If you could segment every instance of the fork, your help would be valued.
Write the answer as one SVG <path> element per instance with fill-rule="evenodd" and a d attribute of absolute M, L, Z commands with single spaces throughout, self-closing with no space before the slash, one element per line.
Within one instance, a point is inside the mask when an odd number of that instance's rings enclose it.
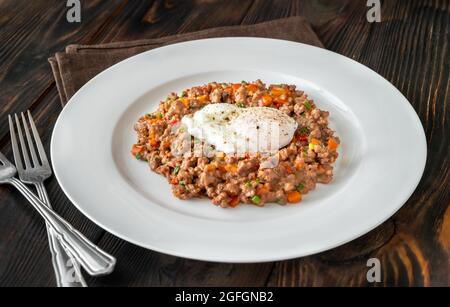
<path fill-rule="evenodd" d="M 13 164 L 7 160 L 5 156 L 0 151 L 0 183 L 8 184 L 12 185 L 20 191 L 27 199 L 44 219 L 56 234 L 57 238 L 62 244 L 85 270 L 89 274 L 95 276 L 99 276 L 108 274 L 112 272 L 116 263 L 116 259 L 96 246 L 75 229 L 66 221 L 51 209 L 43 202 L 23 183 L 15 177 L 17 170 Z M 13 148 L 17 152 L 19 152 L 17 141 L 14 136 Z M 24 155 L 25 165 L 31 165 L 28 156 Z M 19 155 L 18 159 L 22 159 Z M 41 170 L 38 167 L 38 172 Z"/>
<path fill-rule="evenodd" d="M 62 244 L 90 275 L 99 276 L 111 273 L 114 267 L 116 262 L 115 258 L 100 249 L 91 242 L 75 229 L 70 224 L 57 214 L 44 203 L 23 183 L 15 177 L 17 171 L 14 165 L 0 152 L 0 184 L 9 184 L 15 187 L 27 199 L 43 218 L 56 234 L 57 238 Z"/>
<path fill-rule="evenodd" d="M 13 122 L 10 115 L 9 121 L 12 144 L 15 161 L 20 180 L 25 183 L 35 185 L 39 198 L 51 209 L 51 204 L 46 189 L 43 182 L 53 174 L 37 130 L 30 112 L 28 110 L 27 115 L 34 138 L 34 142 L 39 154 L 39 161 L 36 153 L 24 114 L 21 112 L 22 122 L 34 166 L 33 170 L 28 164 L 26 169 L 23 166 L 18 149 Z M 57 287 L 88 287 L 82 274 L 78 263 L 67 249 L 66 251 L 61 243 L 57 240 L 56 234 L 47 223 L 47 229 L 49 245 L 52 258 L 52 264 L 55 272 Z M 26 148 L 24 148 L 23 134 L 20 128 L 20 122 L 16 114 L 15 119 L 24 157 L 28 155 Z M 29 158 L 24 158 L 26 165 Z"/>

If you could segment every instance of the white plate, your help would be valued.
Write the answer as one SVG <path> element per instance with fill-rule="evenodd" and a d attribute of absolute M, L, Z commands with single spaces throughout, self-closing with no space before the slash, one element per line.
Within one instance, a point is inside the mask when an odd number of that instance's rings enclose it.
<path fill-rule="evenodd" d="M 363 235 L 393 215 L 408 199 L 418 184 L 424 169 L 426 158 L 426 140 L 420 121 L 407 100 L 394 86 L 370 69 L 348 58 L 326 50 L 302 44 L 279 40 L 256 38 L 218 38 L 181 43 L 146 52 L 128 59 L 108 69 L 93 79 L 74 95 L 58 119 L 52 136 L 51 152 L 55 173 L 63 190 L 79 210 L 99 225 L 122 239 L 159 252 L 195 259 L 226 262 L 255 262 L 279 260 L 308 255 L 335 247 Z M 168 93 L 212 81 L 227 81 L 254 80 L 259 78 L 268 83 L 284 83 L 295 84 L 309 94 L 321 108 L 331 112 L 330 121 L 341 140 L 340 155 L 336 164 L 335 178 L 331 184 L 318 186 L 297 205 L 268 205 L 262 208 L 244 204 L 234 209 L 223 209 L 213 206 L 208 199 L 192 201 L 181 201 L 172 196 L 169 185 L 163 177 L 151 172 L 145 163 L 135 160 L 130 154 L 130 148 L 137 138 L 132 127 L 140 115 L 153 111 Z"/>

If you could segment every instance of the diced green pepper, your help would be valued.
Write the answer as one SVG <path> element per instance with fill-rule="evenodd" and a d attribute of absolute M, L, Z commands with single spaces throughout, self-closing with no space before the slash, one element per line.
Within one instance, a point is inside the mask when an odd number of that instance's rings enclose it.
<path fill-rule="evenodd" d="M 177 175 L 180 169 L 180 167 L 178 166 L 176 166 L 173 171 L 173 174 L 176 175 Z"/>
<path fill-rule="evenodd" d="M 308 111 L 311 110 L 312 106 L 308 99 L 307 98 L 304 102 L 304 105 L 305 107 Z"/>
<path fill-rule="evenodd" d="M 259 203 L 260 205 L 261 199 L 258 195 L 254 195 L 251 199 L 251 200 L 253 203 L 258 205 Z"/>

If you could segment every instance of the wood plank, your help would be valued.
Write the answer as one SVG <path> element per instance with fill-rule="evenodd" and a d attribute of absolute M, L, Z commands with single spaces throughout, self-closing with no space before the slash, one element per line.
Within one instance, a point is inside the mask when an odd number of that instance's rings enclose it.
<path fill-rule="evenodd" d="M 428 142 L 428 160 L 423 178 L 417 189 L 402 209 L 386 223 L 364 237 L 331 251 L 314 256 L 277 263 L 268 285 L 291 286 L 356 286 L 370 286 L 365 277 L 367 271 L 366 262 L 370 257 L 378 257 L 381 262 L 383 281 L 380 285 L 387 286 L 410 286 L 449 285 L 449 269 L 448 262 L 450 250 L 446 237 L 450 237 L 450 227 L 440 225 L 449 225 L 449 179 L 450 175 L 448 158 L 449 138 L 445 125 L 448 118 L 447 104 L 449 100 L 448 93 L 449 84 L 448 39 L 450 12 L 448 2 L 442 1 L 390 1 L 388 5 L 383 5 L 382 16 L 383 23 L 377 24 L 368 24 L 365 20 L 364 8 L 353 8 L 344 26 L 332 36 L 325 33 L 323 38 L 327 47 L 332 50 L 353 58 L 372 68 L 390 81 L 408 98 L 424 125 Z M 350 257 L 342 256 L 352 250 L 360 251 Z M 365 248 L 354 248 L 364 242 L 368 242 Z M 390 231 L 386 231 L 391 228 L 390 223 L 395 227 Z M 329 27 L 324 23 L 323 28 Z"/>
<path fill-rule="evenodd" d="M 167 255 L 146 250 L 114 237 L 107 233 L 100 243 L 100 246 L 107 248 L 120 260 L 114 273 L 106 277 L 93 279 L 88 281 L 91 286 L 187 286 L 198 287 L 211 286 L 263 286 L 267 278 L 271 271 L 272 266 L 265 263 L 259 264 L 229 264 L 208 262 L 191 260 Z"/>
<path fill-rule="evenodd" d="M 109 24 L 108 30 L 98 36 L 98 41 L 107 42 L 124 41 L 148 38 L 154 38 L 181 33 L 191 32 L 214 27 L 239 24 L 252 3 L 252 0 L 231 0 L 227 1 L 213 0 L 206 1 L 174 1 L 172 6 L 169 8 L 162 7 L 159 11 L 157 21 L 150 24 L 142 21 L 148 9 L 152 7 L 152 1 L 139 1 L 128 3 L 121 14 L 116 16 Z"/>
<path fill-rule="evenodd" d="M 0 93 L 0 113 L 4 115 L 0 119 L 0 148 L 12 159 L 9 140 L 9 132 L 6 114 L 25 110 L 29 108 L 33 110 L 38 127 L 43 134 L 43 140 L 48 149 L 51 132 L 48 128 L 53 126 L 60 111 L 56 90 L 49 66 L 46 59 L 55 52 L 63 49 L 66 44 L 74 42 L 90 42 L 85 39 L 90 32 L 94 32 L 108 17 L 120 1 L 92 2 L 82 8 L 82 24 L 70 24 L 65 21 L 66 8 L 64 0 L 21 2 L 6 0 L 0 3 L 2 14 L 0 32 Z M 0 191 L 0 213 L 2 217 L 0 224 L 0 259 L 0 285 L 18 285 L 22 286 L 39 285 L 54 285 L 54 276 L 50 261 L 45 230 L 41 220 L 20 195 L 9 187 L 1 186 Z M 103 231 L 77 212 L 58 187 L 54 177 L 48 184 L 49 194 L 58 212 L 70 221 L 79 229 L 93 239 L 100 237 Z"/>
<path fill-rule="evenodd" d="M 0 267 L 0 284 L 13 285 L 51 285 L 53 281 L 46 244 L 45 232 L 36 215 L 28 207 L 28 215 L 24 216 L 22 209 L 15 211 L 14 206 L 20 196 L 14 192 L 4 194 L 2 200 L 11 205 L 7 207 L 9 211 L 3 214 L 9 217 L 7 221 L 19 221 L 25 226 L 20 229 L 16 230 L 22 239 L 19 243 L 15 240 L 19 235 L 9 236 L 7 231 L 1 232 L 5 234 L 4 243 L 4 250 L 11 251 L 12 255 L 5 255 L 6 260 Z M 108 234 L 103 238 L 104 232 L 80 214 L 70 203 L 58 188 L 56 180 L 52 178 L 48 185 L 51 198 L 55 205 L 55 209 L 84 233 L 107 250 L 116 247 L 117 251 L 113 253 L 121 256 L 118 272 L 114 274 L 108 279 L 88 279 L 89 283 L 100 285 L 108 283 L 126 285 L 135 283 L 142 279 L 146 280 L 148 284 L 169 283 L 169 281 L 152 280 L 153 274 L 159 270 L 158 265 L 149 267 L 144 260 L 157 263 L 163 269 L 167 271 L 166 264 L 176 258 L 141 249 L 114 237 Z M 135 34 L 142 34 L 142 28 L 130 25 L 148 6 L 133 2 L 123 6 L 123 11 L 109 18 L 101 28 L 90 38 L 99 42 L 127 39 Z M 52 127 L 60 111 L 55 88 L 51 87 L 48 91 L 34 107 L 33 113 L 38 125 Z M 158 31 L 162 32 L 159 36 L 178 33 L 179 28 L 173 28 L 171 34 L 169 29 L 164 23 L 158 28 L 153 25 L 145 25 L 153 36 L 158 37 Z M 254 274 L 252 270 L 238 270 L 229 276 L 234 276 L 234 281 L 240 281 L 248 285 L 252 284 L 249 280 Z M 192 19 L 204 20 L 205 6 L 192 8 L 192 12 L 187 13 L 185 20 L 189 20 L 188 16 L 193 15 Z M 195 266 L 188 262 L 186 265 L 182 264 L 181 267 L 188 266 L 193 274 L 201 275 L 205 268 L 204 264 L 197 261 Z M 36 257 L 40 259 L 39 264 L 32 273 L 43 278 L 31 279 L 24 276 Z M 221 278 L 217 277 L 225 271 L 211 264 L 210 272 L 216 272 L 208 277 L 220 283 Z M 271 265 L 259 265 L 259 271 L 264 275 L 260 280 L 265 281 L 271 269 Z M 40 129 L 44 143 L 49 146 L 51 130 L 47 129 Z M 28 245 L 20 246 L 20 242 L 33 242 L 40 247 L 30 252 L 24 253 Z M 10 155 L 9 137 L 5 137 L 2 147 L 6 154 Z M 142 254 L 139 258 L 126 258 L 131 248 Z M 115 27 L 108 33 L 114 33 L 114 36 L 103 36 L 103 28 Z M 221 11 L 218 3 L 208 8 Z M 237 15 L 235 23 L 239 23 L 243 16 Z M 0 229 L 6 229 L 10 224 L 0 225 Z M 124 275 L 123 268 L 127 268 L 129 275 Z M 176 259 L 177 263 L 184 263 L 186 260 Z M 127 28 L 126 32 L 119 31 L 122 28 Z M 234 6 L 239 5 L 238 1 L 234 1 Z M 241 272 L 248 275 L 240 277 Z M 228 2 L 227 9 L 231 11 Z M 184 27 L 188 30 L 189 26 L 185 25 Z M 123 275 L 124 279 L 118 278 Z M 224 23 L 229 22 L 228 18 Z"/>
<path fill-rule="evenodd" d="M 9 186 L 0 186 L 0 217 L 0 260 L 0 286 L 54 286 L 54 275 L 47 243 L 47 237 L 44 224 L 41 218 L 22 196 L 16 190 Z M 103 234 L 103 230 L 90 221 L 75 208 L 60 189 L 55 177 L 51 177 L 46 183 L 50 199 L 55 210 L 75 227 L 93 241 L 98 241 Z M 58 93 L 54 87 L 42 101 L 32 111 L 36 124 L 47 153 L 49 153 L 50 141 L 52 130 L 48 127 L 53 127 L 61 109 Z M 13 161 L 11 146 L 8 138 L 1 150 L 7 157 Z"/>
<path fill-rule="evenodd" d="M 116 271 L 109 277 L 88 280 L 90 284 L 96 286 L 159 286 L 163 285 L 204 286 L 211 285 L 232 286 L 242 285 L 248 286 L 264 284 L 272 269 L 272 263 L 260 264 L 236 265 L 195 261 L 166 255 L 150 251 L 134 246 L 107 233 L 99 242 L 99 245 L 111 250 L 120 260 Z M 104 41 L 119 41 L 131 38 L 156 37 L 220 26 L 239 24 L 244 17 L 246 12 L 243 8 L 250 6 L 251 1 L 246 1 L 247 5 L 241 1 L 205 1 L 196 6 L 185 4 L 179 6 L 175 4 L 167 16 L 162 13 L 158 22 L 150 25 L 146 24 L 136 24 L 136 20 L 140 20 L 143 10 L 148 9 L 148 5 L 138 4 L 126 8 L 123 14 L 114 19 L 110 25 L 115 29 L 100 39 Z M 179 14 L 182 18 L 176 18 Z"/>
<path fill-rule="evenodd" d="M 0 114 L 31 107 L 44 141 L 48 149 L 52 127 L 60 110 L 57 93 L 52 83 L 46 57 L 66 44 L 76 42 L 91 43 L 127 40 L 146 37 L 155 37 L 224 25 L 245 24 L 300 14 L 310 20 L 326 47 L 356 60 L 374 69 L 400 89 L 413 105 L 425 127 L 428 143 L 428 159 L 424 177 L 416 191 L 404 207 L 388 222 L 362 238 L 333 250 L 314 256 L 269 264 L 230 265 L 195 261 L 165 255 L 139 248 L 105 233 L 75 209 L 60 190 L 54 177 L 48 184 L 51 198 L 59 212 L 85 234 L 119 258 L 118 270 L 109 277 L 87 280 L 93 286 L 168 285 L 195 286 L 215 285 L 220 286 L 250 286 L 263 284 L 285 286 L 324 285 L 369 285 L 365 279 L 367 258 L 378 257 L 382 264 L 383 285 L 449 285 L 448 263 L 450 248 L 450 210 L 448 205 L 450 176 L 448 156 L 449 141 L 447 125 L 448 121 L 449 64 L 448 60 L 449 2 L 444 0 L 416 1 L 391 1 L 383 3 L 382 24 L 369 24 L 365 19 L 366 7 L 351 1 L 266 1 L 174 1 L 174 8 L 159 8 L 156 23 L 143 20 L 154 1 L 118 1 L 116 6 L 105 2 L 92 2 L 83 15 L 86 19 L 79 28 L 61 24 L 65 17 L 58 9 L 58 4 L 49 10 L 48 1 L 33 1 L 31 8 L 23 4 L 22 11 L 17 17 L 10 13 L 15 9 L 11 0 L 5 0 L 0 3 L 0 42 L 13 42 L 12 46 L 0 45 L 0 91 L 5 94 L 0 101 Z M 17 193 L 6 187 L 0 187 L 0 285 L 33 286 L 54 286 L 44 228 L 39 218 Z M 11 158 L 5 118 L 0 118 L 0 148 Z M 15 32 L 14 27 L 4 28 L 9 25 L 20 25 Z M 36 18 L 31 12 L 41 12 Z M 52 15 L 57 26 L 52 26 Z"/>
<path fill-rule="evenodd" d="M 6 114 L 16 112 L 30 108 L 34 103 L 38 103 L 40 98 L 52 85 L 54 81 L 47 60 L 51 56 L 56 52 L 63 50 L 68 43 L 89 43 L 89 33 L 94 33 L 107 19 L 121 2 L 120 0 L 104 1 L 92 1 L 82 6 L 82 23 L 68 23 L 66 19 L 66 1 L 54 0 L 17 1 L 11 0 L 5 0 L 0 3 L 0 10 L 3 16 L 0 20 L 0 90 L 2 94 L 0 98 L 0 114 Z M 0 119 L 0 143 L 3 142 L 8 131 L 7 118 L 3 115 Z"/>

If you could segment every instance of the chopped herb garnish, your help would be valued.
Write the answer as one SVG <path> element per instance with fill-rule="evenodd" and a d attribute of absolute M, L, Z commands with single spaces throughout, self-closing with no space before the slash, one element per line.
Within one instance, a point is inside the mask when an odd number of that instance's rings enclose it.
<path fill-rule="evenodd" d="M 157 117 L 159 118 L 163 118 L 163 114 L 161 113 L 157 113 Z"/>
<path fill-rule="evenodd" d="M 260 205 L 261 199 L 258 195 L 254 195 L 251 199 L 251 200 L 253 203 L 258 205 L 259 203 Z"/>
<path fill-rule="evenodd" d="M 177 175 L 180 169 L 180 167 L 178 166 L 176 166 L 173 171 L 173 174 L 176 175 Z"/>
<path fill-rule="evenodd" d="M 186 186 L 185 182 L 182 180 L 180 180 L 179 183 L 180 185 L 185 186 Z"/>
<path fill-rule="evenodd" d="M 301 192 L 304 188 L 304 184 L 300 183 L 301 184 L 297 185 L 296 190 L 297 188 L 297 191 Z"/>
<path fill-rule="evenodd" d="M 303 135 L 308 135 L 310 133 L 310 129 L 308 127 L 304 126 L 305 127 L 301 127 L 299 130 L 300 134 Z"/>
<path fill-rule="evenodd" d="M 245 108 L 246 106 L 244 103 L 240 102 L 241 103 L 236 103 L 236 106 L 241 108 Z"/>
<path fill-rule="evenodd" d="M 307 98 L 304 102 L 304 105 L 305 107 L 308 111 L 311 110 L 312 106 L 308 99 Z"/>
<path fill-rule="evenodd" d="M 137 156 L 135 156 L 137 160 L 141 160 L 142 156 L 139 152 L 138 154 L 135 155 Z"/>

